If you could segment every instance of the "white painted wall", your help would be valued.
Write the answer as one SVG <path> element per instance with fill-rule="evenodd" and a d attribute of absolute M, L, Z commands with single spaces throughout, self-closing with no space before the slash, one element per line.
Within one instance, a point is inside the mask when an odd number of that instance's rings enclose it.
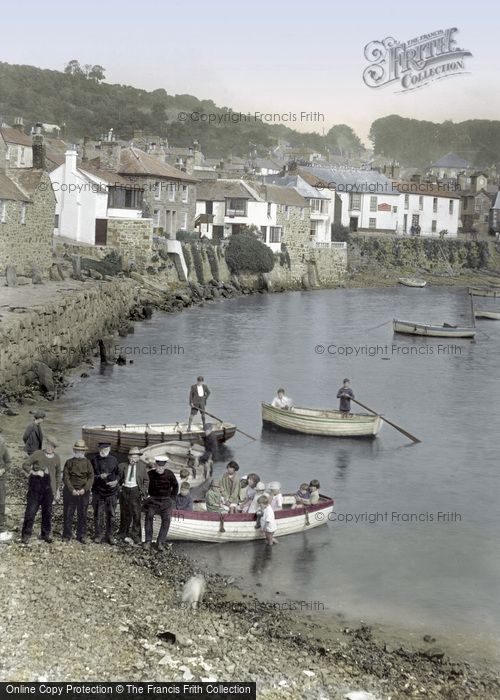
<path fill-rule="evenodd" d="M 436 197 L 437 203 L 437 211 L 434 213 L 434 197 L 430 194 L 419 195 L 417 194 L 409 194 L 409 203 L 408 208 L 405 208 L 405 198 L 404 194 L 399 194 L 398 219 L 398 233 L 404 234 L 404 215 L 407 214 L 407 228 L 406 233 L 409 234 L 413 215 L 419 215 L 419 224 L 421 228 L 421 236 L 427 236 L 438 235 L 440 230 L 448 230 L 448 236 L 457 236 L 459 219 L 460 201 L 458 198 L 450 198 L 441 196 Z M 432 221 L 436 221 L 436 230 L 434 234 L 432 231 Z M 450 214 L 449 210 L 451 200 L 453 203 L 453 212 Z M 423 198 L 422 208 L 420 208 L 419 196 Z"/>

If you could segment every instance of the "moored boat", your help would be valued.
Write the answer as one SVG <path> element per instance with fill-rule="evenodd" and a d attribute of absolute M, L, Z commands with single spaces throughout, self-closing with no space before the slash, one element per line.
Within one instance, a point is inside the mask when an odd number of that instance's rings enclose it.
<path fill-rule="evenodd" d="M 500 320 L 500 312 L 496 312 L 485 310 L 476 310 L 475 312 L 475 316 L 476 318 L 480 318 L 492 320 Z"/>
<path fill-rule="evenodd" d="M 394 332 L 398 333 L 432 337 L 465 338 L 473 338 L 476 333 L 475 327 L 462 327 L 445 323 L 440 325 L 416 323 L 411 321 L 406 321 L 395 319 L 393 321 L 393 328 Z"/>
<path fill-rule="evenodd" d="M 255 528 L 256 515 L 244 513 L 238 514 L 221 514 L 205 511 L 203 503 L 195 503 L 195 510 L 191 511 L 172 510 L 168 540 L 178 540 L 212 542 L 236 542 L 258 540 L 264 540 L 264 531 Z M 333 510 L 334 503 L 333 499 L 322 495 L 317 505 L 292 507 L 295 500 L 293 496 L 284 495 L 284 506 L 282 510 L 275 512 L 277 530 L 276 535 L 278 539 L 282 536 L 306 531 L 327 523 Z M 159 518 L 155 518 L 153 533 L 155 538 L 159 530 Z"/>
<path fill-rule="evenodd" d="M 178 476 L 181 469 L 186 468 L 190 471 L 190 485 L 192 488 L 201 485 L 212 473 L 212 461 L 210 460 L 205 464 L 200 464 L 200 458 L 204 452 L 204 448 L 199 445 L 186 442 L 176 441 L 169 441 L 164 443 L 160 443 L 143 449 L 141 460 L 150 465 L 154 464 L 155 457 L 159 455 L 166 455 L 170 458 L 167 467 Z"/>
<path fill-rule="evenodd" d="M 346 418 L 337 410 L 296 407 L 290 410 L 285 410 L 274 407 L 270 404 L 262 402 L 262 418 L 264 426 L 274 426 L 284 430 L 312 435 L 320 435 L 334 437 L 376 437 L 382 426 L 382 419 L 379 415 L 361 414 L 354 414 Z"/>
<path fill-rule="evenodd" d="M 202 444 L 204 433 L 202 426 L 198 424 L 192 426 L 191 430 L 187 431 L 187 423 L 168 424 L 133 424 L 111 425 L 83 426 L 82 431 L 82 438 L 86 443 L 90 452 L 97 451 L 99 442 L 106 441 L 110 443 L 112 451 L 126 453 L 133 446 L 141 448 L 171 440 L 183 441 Z M 234 424 L 226 422 L 213 422 L 214 432 L 220 442 L 225 442 L 234 436 L 236 429 Z"/>
<path fill-rule="evenodd" d="M 469 287 L 467 292 L 473 296 L 486 297 L 494 297 L 492 298 L 500 297 L 500 288 L 496 287 L 490 287 L 486 288 L 486 287 L 481 288 Z"/>
<path fill-rule="evenodd" d="M 398 282 L 403 285 L 406 286 L 411 287 L 422 288 L 426 286 L 427 282 L 424 280 L 416 278 L 399 278 Z"/>

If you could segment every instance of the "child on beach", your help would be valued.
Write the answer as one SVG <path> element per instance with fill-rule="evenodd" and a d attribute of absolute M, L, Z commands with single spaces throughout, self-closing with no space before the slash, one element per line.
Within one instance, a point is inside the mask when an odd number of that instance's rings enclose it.
<path fill-rule="evenodd" d="M 277 530 L 274 512 L 270 504 L 270 499 L 266 496 L 261 496 L 258 501 L 259 505 L 262 510 L 261 525 L 266 541 L 267 545 L 271 545 L 279 543 L 274 536 Z"/>

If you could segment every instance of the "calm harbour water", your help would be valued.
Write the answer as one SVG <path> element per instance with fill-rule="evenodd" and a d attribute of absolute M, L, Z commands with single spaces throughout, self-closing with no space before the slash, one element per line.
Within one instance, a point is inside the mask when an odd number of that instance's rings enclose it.
<path fill-rule="evenodd" d="M 238 459 L 242 474 L 256 470 L 265 481 L 280 479 L 284 491 L 295 491 L 300 482 L 317 477 L 323 493 L 334 496 L 336 517 L 380 513 L 379 522 L 333 522 L 304 534 L 283 538 L 270 555 L 262 543 L 216 545 L 180 544 L 200 560 L 253 584 L 261 583 L 261 594 L 321 602 L 330 610 L 409 628 L 443 631 L 459 637 L 498 641 L 500 624 L 499 585 L 500 581 L 498 428 L 500 423 L 499 323 L 478 322 L 477 342 L 392 335 L 392 316 L 424 322 L 470 323 L 470 304 L 464 289 L 389 289 L 341 290 L 246 297 L 191 309 L 176 315 L 155 314 L 152 320 L 137 324 L 135 334 L 121 340 L 135 364 L 92 371 L 89 379 L 78 381 L 53 408 L 48 423 L 64 435 L 63 456 L 83 424 L 187 420 L 189 386 L 201 371 L 212 391 L 208 408 L 258 438 L 254 443 L 239 435 L 228 443 L 224 457 Z M 415 447 L 387 424 L 376 441 L 339 440 L 262 431 L 259 402 L 271 399 L 282 384 L 297 405 L 338 406 L 335 396 L 344 376 L 350 377 L 356 396 L 423 440 Z M 339 347 L 359 348 L 359 356 L 340 356 Z M 181 345 L 184 353 L 170 354 L 160 346 Z M 454 513 L 448 522 L 438 522 L 438 513 Z M 409 514 L 418 514 L 419 522 L 403 522 Z M 410 348 L 425 350 L 425 354 L 407 354 Z M 319 344 L 328 349 L 322 355 L 314 351 Z M 224 470 L 223 462 L 216 465 L 216 474 Z"/>

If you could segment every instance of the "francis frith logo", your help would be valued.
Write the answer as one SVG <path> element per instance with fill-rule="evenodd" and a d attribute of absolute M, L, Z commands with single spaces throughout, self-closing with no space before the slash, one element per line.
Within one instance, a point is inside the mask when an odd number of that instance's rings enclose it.
<path fill-rule="evenodd" d="M 391 37 L 371 42 L 365 46 L 364 54 L 370 65 L 363 71 L 363 80 L 369 88 L 378 88 L 392 84 L 398 84 L 400 89 L 396 92 L 407 92 L 424 86 L 435 80 L 446 78 L 465 73 L 465 58 L 473 56 L 470 52 L 457 46 L 455 36 L 458 31 L 457 27 L 436 31 L 402 42 Z"/>

